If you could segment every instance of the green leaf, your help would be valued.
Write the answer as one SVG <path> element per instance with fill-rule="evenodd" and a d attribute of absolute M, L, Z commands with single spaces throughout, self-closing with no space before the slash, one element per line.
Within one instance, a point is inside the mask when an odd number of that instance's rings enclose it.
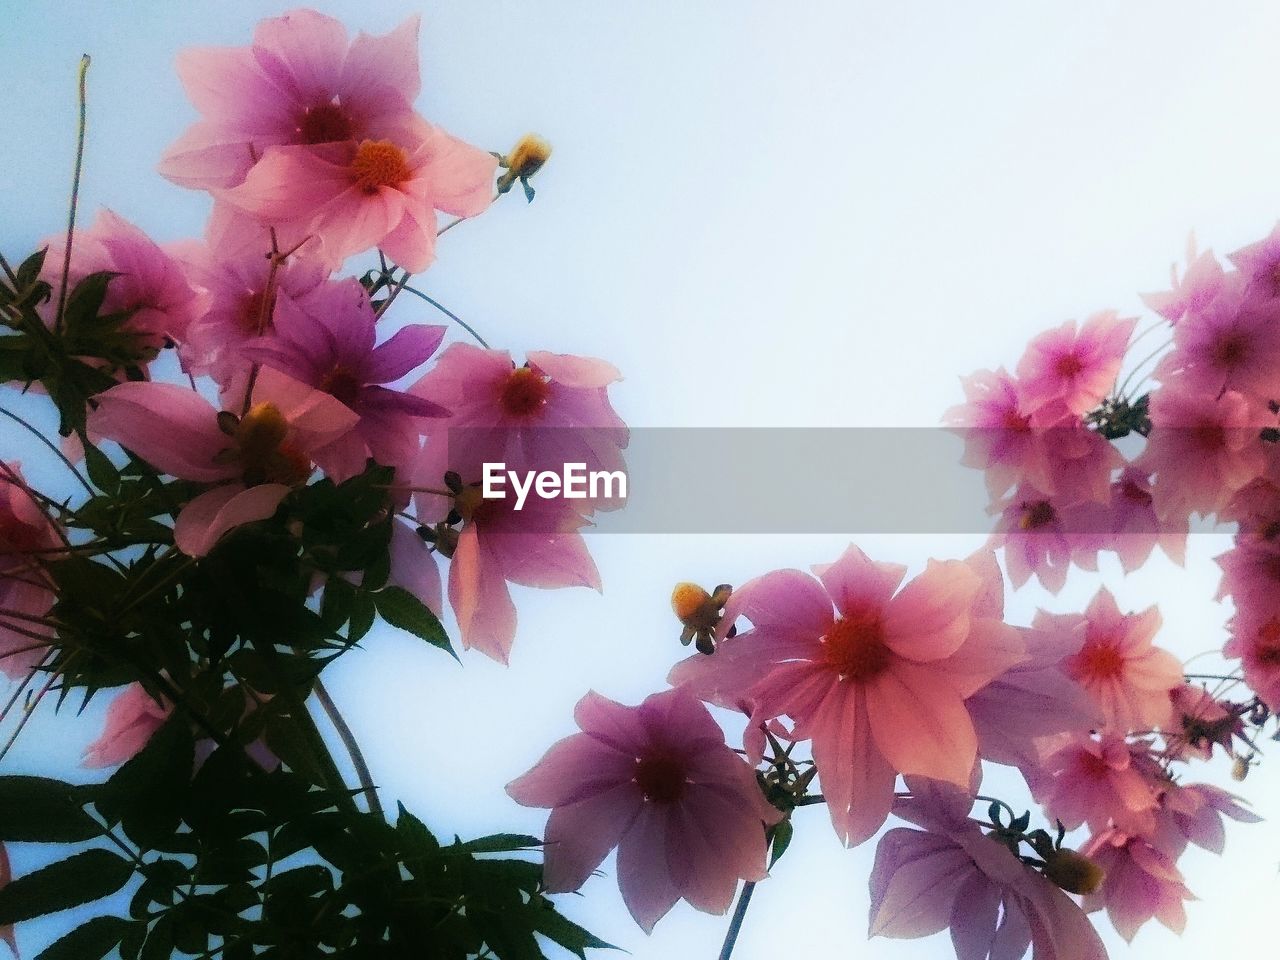
<path fill-rule="evenodd" d="M 536 911 L 533 918 L 534 930 L 584 960 L 586 948 L 601 949 L 619 949 L 598 938 L 582 927 L 572 922 L 556 911 L 552 903 L 548 900 L 541 898 L 530 902 L 530 910 Z"/>
<path fill-rule="evenodd" d="M 398 586 L 389 586 L 373 594 L 378 614 L 391 625 L 402 629 L 455 656 L 448 637 L 435 614 L 410 592 Z"/>
<path fill-rule="evenodd" d="M 461 852 L 478 853 L 487 853 L 510 852 L 541 847 L 544 843 L 534 836 L 502 833 L 479 838 L 463 843 L 455 843 L 450 849 Z"/>
<path fill-rule="evenodd" d="M 175 715 L 152 737 L 143 750 L 123 765 L 106 783 L 98 805 L 110 819 L 121 821 L 128 836 L 141 845 L 149 848 L 162 843 L 177 830 L 189 791 L 194 759 L 194 745 L 188 722 L 183 715 Z"/>
<path fill-rule="evenodd" d="M 35 960 L 100 960 L 116 947 L 133 926 L 131 922 L 115 916 L 99 916 L 84 923 L 40 953 Z"/>
<path fill-rule="evenodd" d="M 771 857 L 769 865 L 770 869 L 785 853 L 793 838 L 793 826 L 790 819 L 785 819 L 774 825 L 771 848 Z"/>
<path fill-rule="evenodd" d="M 0 890 L 0 927 L 78 906 L 104 898 L 118 891 L 129 881 L 134 871 L 133 865 L 119 855 L 105 849 L 90 849 L 18 878 Z"/>
<path fill-rule="evenodd" d="M 118 471 L 108 458 L 96 447 L 86 441 L 83 446 L 87 471 L 90 479 L 97 488 L 109 494 L 116 494 L 120 487 L 120 476 Z"/>
<path fill-rule="evenodd" d="M 19 841 L 65 843 L 89 840 L 101 835 L 101 828 L 82 808 L 74 798 L 75 788 L 59 781 L 39 777 L 8 776 L 0 778 L 0 841 Z"/>

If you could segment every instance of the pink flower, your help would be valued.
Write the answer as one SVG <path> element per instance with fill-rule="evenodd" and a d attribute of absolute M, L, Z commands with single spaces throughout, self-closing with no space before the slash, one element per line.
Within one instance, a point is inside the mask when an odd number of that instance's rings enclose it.
<path fill-rule="evenodd" d="M 390 545 L 390 582 L 410 592 L 429 608 L 438 617 L 443 616 L 442 587 L 439 569 L 432 554 L 432 549 L 416 532 L 414 528 L 396 519 L 393 523 Z"/>
<path fill-rule="evenodd" d="M 1243 395 L 1230 390 L 1221 395 L 1194 392 L 1176 383 L 1165 385 L 1151 395 L 1150 412 L 1153 427 L 1145 448 L 1133 466 L 1154 477 L 1153 494 L 1157 515 L 1163 520 L 1179 522 L 1193 512 L 1208 516 L 1226 506 L 1233 494 L 1264 473 L 1266 462 L 1258 431 L 1268 423 Z"/>
<path fill-rule="evenodd" d="M 608 386 L 621 378 L 616 368 L 602 360 L 536 351 L 528 353 L 526 365 L 516 368 L 509 353 L 456 343 L 445 350 L 431 370 L 410 388 L 410 392 L 450 410 L 452 416 L 425 424 L 426 444 L 420 482 L 438 486 L 446 470 L 458 472 L 465 483 L 481 481 L 484 462 L 506 463 L 509 470 L 562 470 L 566 463 L 583 463 L 587 471 L 622 471 L 625 466 L 621 452 L 628 442 L 628 429 L 609 404 Z M 596 508 L 622 505 L 603 501 L 579 501 Z"/>
<path fill-rule="evenodd" d="M 1177 324 L 1189 313 L 1197 312 L 1207 307 L 1219 293 L 1225 282 L 1225 273 L 1210 250 L 1197 255 L 1194 235 L 1188 238 L 1187 255 L 1187 269 L 1179 279 L 1176 263 L 1170 269 L 1172 289 L 1166 292 L 1146 294 L 1142 298 L 1145 303 L 1172 324 Z"/>
<path fill-rule="evenodd" d="M 349 46 L 345 28 L 339 21 L 311 10 L 301 9 L 259 23 L 250 47 L 188 49 L 179 55 L 177 69 L 188 95 L 202 116 L 164 155 L 159 171 L 178 185 L 210 190 L 237 186 L 268 147 L 280 145 L 309 145 L 382 138 L 413 114 L 411 104 L 420 91 L 417 16 L 382 37 L 360 34 Z"/>
<path fill-rule="evenodd" d="M 116 441 L 158 469 L 178 478 L 218 485 L 194 498 L 180 511 L 173 534 L 178 548 L 192 557 L 207 555 L 222 535 L 240 525 L 272 516 L 291 487 L 305 481 L 313 471 L 311 452 L 332 442 L 353 427 L 358 416 L 338 401 L 272 370 L 264 370 L 258 379 L 255 397 L 270 397 L 255 404 L 242 419 L 229 419 L 192 390 L 163 383 L 122 383 L 99 395 L 98 406 L 89 416 L 89 432 Z"/>
<path fill-rule="evenodd" d="M 1174 330 L 1174 349 L 1163 357 L 1155 372 L 1155 377 L 1165 384 L 1176 378 L 1185 389 L 1212 396 L 1231 390 L 1264 401 L 1280 393 L 1280 335 L 1276 334 L 1275 309 L 1246 297 L 1242 282 L 1226 287 L 1205 309 L 1187 314 Z"/>
<path fill-rule="evenodd" d="M 325 279 L 325 271 L 317 264 L 295 255 L 277 267 L 268 303 L 268 288 L 271 263 L 261 252 L 230 255 L 219 249 L 202 244 L 184 254 L 190 274 L 203 291 L 205 308 L 200 318 L 191 325 L 181 351 L 185 366 L 196 374 L 208 374 L 216 380 L 225 394 L 238 391 L 242 398 L 251 363 L 240 350 L 250 340 L 273 332 L 276 301 L 283 299 L 301 301 Z"/>
<path fill-rule="evenodd" d="M 1126 744 L 1123 738 L 1113 735 L 1099 737 L 1079 736 L 1046 758 L 1039 771 L 1029 771 L 1028 782 L 1033 794 L 1050 815 L 1072 830 L 1086 822 L 1095 832 L 1114 824 L 1134 834 L 1146 834 L 1154 829 L 1158 785 L 1163 780 L 1157 762 L 1150 756 L 1148 743 Z"/>
<path fill-rule="evenodd" d="M 1093 838 L 1081 852 L 1095 861 L 1106 873 L 1100 891 L 1085 898 L 1085 907 L 1090 913 L 1105 908 L 1114 927 L 1127 941 L 1131 941 L 1141 926 L 1153 918 L 1175 933 L 1181 933 L 1185 925 L 1184 900 L 1194 899 L 1172 859 L 1142 838 L 1128 835 L 1118 830 L 1108 830 Z"/>
<path fill-rule="evenodd" d="M 1246 277 L 1250 294 L 1264 300 L 1280 297 L 1280 223 L 1268 236 L 1229 255 L 1228 259 Z"/>
<path fill-rule="evenodd" d="M 1036 960 L 1106 960 L 1106 950 L 1083 912 L 1065 893 L 1040 874 L 1023 865 L 1006 847 L 984 835 L 975 824 L 962 818 L 939 817 L 926 819 L 928 830 L 893 828 L 880 839 L 870 880 L 871 903 L 869 935 L 915 939 L 949 929 L 958 960 L 1014 960 L 1033 947 Z"/>
<path fill-rule="evenodd" d="M 507 663 L 516 633 L 516 612 L 507 583 L 543 588 L 582 586 L 601 589 L 599 574 L 579 531 L 587 522 L 568 502 L 530 497 L 521 510 L 515 510 L 515 496 L 485 500 L 477 486 L 467 486 L 452 503 L 462 528 L 437 527 L 436 548 L 450 559 L 448 594 L 464 648 L 474 648 L 500 663 Z M 432 510 L 440 510 L 445 498 L 430 494 L 418 494 L 418 519 L 426 519 Z"/>
<path fill-rule="evenodd" d="M 1089 570 L 1096 569 L 1096 557 L 1109 521 L 1104 507 L 1096 503 L 1075 501 L 1063 503 L 1024 483 L 1004 503 L 989 545 L 993 549 L 1003 548 L 1006 568 L 1014 588 L 1021 588 L 1034 574 L 1048 591 L 1056 594 L 1065 584 L 1071 563 Z"/>
<path fill-rule="evenodd" d="M 87 767 L 96 768 L 119 765 L 130 759 L 143 749 L 154 734 L 164 726 L 172 711 L 172 705 L 165 701 L 158 701 L 141 684 L 133 683 L 114 699 L 108 709 L 104 730 L 100 737 L 86 749 L 82 764 Z"/>
<path fill-rule="evenodd" d="M 992 497 L 1002 497 L 1014 486 L 1026 482 L 1043 490 L 1054 490 L 1049 445 L 1045 441 L 1045 431 L 1032 426 L 1030 413 L 1022 399 L 1017 381 L 1002 368 L 994 372 L 983 370 L 961 380 L 967 402 L 948 411 L 944 419 L 965 441 L 964 466 L 985 470 L 988 489 Z"/>
<path fill-rule="evenodd" d="M 1030 342 L 1017 368 L 1027 406 L 1037 416 L 1053 420 L 1061 417 L 1061 410 L 1080 417 L 1099 404 L 1114 386 L 1136 319 L 1119 319 L 1114 312 L 1102 312 L 1092 316 L 1078 328 L 1073 320 L 1038 336 Z"/>
<path fill-rule="evenodd" d="M 311 452 L 316 463 L 337 483 L 363 472 L 369 457 L 403 475 L 409 471 L 417 457 L 421 440 L 422 418 L 445 417 L 449 411 L 421 397 L 385 387 L 427 361 L 441 341 L 445 327 L 414 324 L 403 328 L 381 345 L 376 345 L 376 316 L 358 280 L 327 283 L 313 290 L 300 303 L 281 296 L 275 306 L 273 335 L 251 341 L 241 351 L 243 356 L 286 373 L 289 377 L 332 396 L 359 417 L 354 428 L 328 444 Z"/>
<path fill-rule="evenodd" d="M 679 689 L 651 695 L 639 707 L 627 707 L 590 692 L 578 703 L 574 716 L 582 732 L 557 742 L 531 770 L 507 786 L 508 793 L 521 805 L 553 809 L 545 831 L 544 882 L 549 893 L 577 890 L 614 847 L 618 847 L 617 872 L 622 897 L 635 920 L 647 932 L 682 897 L 699 910 L 720 915 L 728 909 L 739 880 L 757 881 L 766 878 L 765 826 L 778 822 L 782 815 L 766 803 L 750 767 L 726 746 L 723 731 L 699 702 Z"/>
<path fill-rule="evenodd" d="M 1280 611 L 1273 600 L 1265 609 L 1257 611 L 1247 608 L 1237 612 L 1230 624 L 1231 636 L 1224 647 L 1224 657 L 1241 660 L 1241 667 L 1246 685 L 1274 712 L 1280 712 Z M 1280 553 L 1273 552 L 1274 557 L 1280 558 Z"/>
<path fill-rule="evenodd" d="M 158 351 L 168 341 L 183 342 L 190 324 L 199 316 L 199 300 L 181 264 L 144 234 L 140 229 L 108 210 L 101 210 L 90 229 L 77 231 L 74 239 L 68 281 L 69 290 L 90 274 L 106 271 L 118 274 L 110 280 L 100 314 L 133 311 L 126 328 L 140 335 L 143 347 Z M 66 238 L 49 240 L 49 250 L 45 263 L 45 277 L 57 291 L 60 282 Z"/>
<path fill-rule="evenodd" d="M 1162 521 L 1156 514 L 1150 475 L 1129 465 L 1112 484 L 1110 533 L 1105 541 L 1108 548 L 1116 552 L 1125 571 L 1132 572 L 1145 564 L 1158 545 L 1171 560 L 1180 565 L 1184 563 L 1189 519 L 1171 516 Z"/>
<path fill-rule="evenodd" d="M 48 627 L 31 619 L 45 616 L 53 605 L 55 597 L 42 566 L 43 561 L 58 559 L 53 551 L 63 544 L 51 519 L 24 488 L 20 464 L 0 462 L 0 612 L 0 662 L 0 671 L 12 679 L 24 678 L 44 657 L 47 651 L 39 638 L 52 634 Z"/>
<path fill-rule="evenodd" d="M 795 720 L 795 739 L 809 739 L 835 830 L 845 844 L 860 843 L 875 833 L 890 812 L 896 773 L 915 774 L 967 785 L 977 757 L 977 735 L 964 701 L 1024 657 L 1018 632 L 989 615 L 992 584 L 975 567 L 957 561 L 931 562 L 923 573 L 900 590 L 905 567 L 873 562 L 852 545 L 835 564 L 815 568 L 820 581 L 794 570 L 776 571 L 749 582 L 731 595 L 721 625 L 722 642 L 713 656 L 698 655 L 676 666 L 669 680 L 716 704 L 749 704 L 754 724 L 785 715 Z M 723 636 L 740 615 L 751 619 L 752 629 L 731 639 Z"/>
<path fill-rule="evenodd" d="M 1233 738 L 1243 733 L 1243 723 L 1239 714 L 1220 703 L 1206 688 L 1190 683 L 1184 683 L 1172 691 L 1171 697 L 1174 710 L 1174 722 L 1166 736 L 1166 753 L 1176 759 L 1187 760 L 1193 757 L 1204 760 L 1210 759 L 1215 745 L 1221 746 L 1229 755 L 1233 753 Z"/>
<path fill-rule="evenodd" d="M 1110 729 L 1120 732 L 1168 727 L 1173 718 L 1171 695 L 1183 682 L 1181 663 L 1171 654 L 1155 646 L 1154 638 L 1161 625 L 1160 612 L 1154 607 L 1137 614 L 1121 614 L 1111 593 L 1104 588 L 1096 595 L 1083 615 L 1073 614 L 1057 615 L 1037 614 L 1036 627 L 1069 636 L 1084 623 L 1084 639 L 1077 651 L 1063 661 L 1065 671 L 1093 697 Z"/>

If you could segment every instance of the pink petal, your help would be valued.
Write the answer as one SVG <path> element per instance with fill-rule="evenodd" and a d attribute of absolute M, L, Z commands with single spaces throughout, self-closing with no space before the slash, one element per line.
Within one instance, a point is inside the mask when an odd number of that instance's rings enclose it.
<path fill-rule="evenodd" d="M 667 865 L 667 816 L 658 804 L 644 804 L 639 814 L 623 837 L 618 849 L 617 868 L 619 885 L 624 902 L 632 916 L 646 933 L 651 933 L 656 922 L 667 913 L 681 896 L 670 876 Z"/>
<path fill-rule="evenodd" d="M 210 404 L 191 389 L 170 384 L 151 382 L 128 382 L 112 387 L 98 396 L 98 408 L 89 413 L 88 428 L 93 435 L 112 439 L 162 471 L 182 479 L 210 482 L 231 478 L 240 471 L 236 465 L 215 464 L 213 459 L 231 443 L 217 425 L 216 412 Z"/>
<path fill-rule="evenodd" d="M 272 517 L 291 488 L 282 484 L 265 484 L 245 489 L 241 484 L 226 484 L 195 497 L 179 513 L 174 529 L 175 546 L 188 556 L 201 557 L 208 554 L 222 536 L 240 525 Z"/>
<path fill-rule="evenodd" d="M 961 699 L 937 672 L 905 661 L 900 661 L 866 685 L 867 712 L 875 742 L 888 762 L 899 772 L 916 774 L 967 786 L 976 760 L 977 740 L 972 723 Z"/>
<path fill-rule="evenodd" d="M 627 782 L 566 805 L 557 805 L 549 817 L 545 833 L 544 864 L 544 881 L 548 892 L 559 893 L 578 889 L 600 864 L 611 849 L 618 845 L 645 805 L 640 791 L 633 783 Z"/>

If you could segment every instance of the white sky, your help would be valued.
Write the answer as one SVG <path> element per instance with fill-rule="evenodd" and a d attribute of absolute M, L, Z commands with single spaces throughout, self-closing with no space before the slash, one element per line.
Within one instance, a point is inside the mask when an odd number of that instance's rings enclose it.
<path fill-rule="evenodd" d="M 1190 231 L 1224 253 L 1265 234 L 1280 214 L 1280 139 L 1275 132 L 1280 7 L 1266 2 L 896 2 L 825 0 L 799 4 L 697 0 L 414 3 L 350 0 L 315 4 L 355 28 L 379 32 L 422 10 L 426 116 L 484 147 L 502 151 L 530 128 L 556 144 L 532 208 L 515 198 L 446 237 L 426 287 L 500 346 L 602 355 L 624 370 L 615 405 L 634 426 L 932 425 L 959 394 L 956 378 L 980 366 L 1013 365 L 1026 339 L 1045 327 L 1104 308 L 1139 310 L 1138 292 L 1161 288 Z M 363 741 L 377 780 L 441 832 L 540 831 L 543 815 L 511 804 L 500 789 L 571 728 L 570 707 L 589 688 L 632 703 L 656 689 L 680 652 L 666 597 L 675 580 L 739 583 L 763 570 L 834 560 L 849 537 L 598 537 L 593 542 L 606 593 L 518 591 L 521 627 L 510 670 L 470 656 L 463 667 L 387 629 L 335 669 L 331 687 Z M 165 241 L 199 232 L 207 203 L 152 173 L 160 152 L 192 119 L 170 64 L 183 45 L 246 42 L 256 19 L 288 8 L 274 3 L 73 2 L 6 4 L 0 44 L 0 87 L 9 106 L 0 147 L 0 245 L 14 257 L 60 226 L 71 160 L 75 63 L 83 50 L 94 55 L 84 212 L 106 204 Z M 757 894 L 735 957 L 852 956 L 900 960 L 951 955 L 945 940 L 864 943 L 871 848 L 839 849 L 822 810 L 802 811 L 792 851 Z M 1269 824 L 1230 829 L 1225 859 L 1189 852 L 1182 865 L 1196 894 L 1185 937 L 1146 928 L 1127 955 L 1145 959 L 1257 950 L 1279 893 L 1280 833 Z M 1056 601 L 1029 587 L 1012 602 L 1012 618 L 1026 623 L 1037 604 L 1078 610 L 1101 581 L 1133 607 L 1162 603 L 1166 645 L 1184 657 L 1221 643 L 1225 611 L 1213 602 L 1217 540 L 1199 539 L 1186 573 L 1160 564 L 1126 580 L 1110 565 L 1098 577 L 1081 573 Z M 640 960 L 715 956 L 726 921 L 678 907 L 647 939 L 624 914 L 612 876 L 593 880 L 568 912 Z M 9 769 L 62 773 L 96 731 L 69 718 L 33 726 Z M 911 562 L 968 553 L 973 538 L 857 538 L 872 556 Z M 1240 788 L 1264 815 L 1278 815 L 1274 761 Z M 776 470 L 782 491 L 802 483 L 803 464 L 743 464 L 722 470 Z M 435 319 L 402 303 L 400 322 Z M 31 929 L 23 944 L 33 955 L 46 931 Z M 15 850 L 19 871 L 35 861 Z M 1009 782 L 1010 803 L 1026 795 Z"/>

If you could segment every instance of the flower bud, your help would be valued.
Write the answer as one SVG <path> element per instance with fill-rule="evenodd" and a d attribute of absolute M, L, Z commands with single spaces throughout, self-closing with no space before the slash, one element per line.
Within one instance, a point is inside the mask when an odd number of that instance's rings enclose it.
<path fill-rule="evenodd" d="M 500 158 L 500 165 L 506 170 L 498 179 L 496 186 L 498 194 L 503 194 L 509 191 L 517 181 L 523 186 L 527 199 L 532 200 L 534 193 L 528 182 L 542 167 L 550 157 L 552 149 L 548 142 L 535 134 L 528 134 L 521 138 L 508 154 Z"/>
<path fill-rule="evenodd" d="M 1047 857 L 1043 872 L 1045 876 L 1060 888 L 1070 893 L 1084 895 L 1095 893 L 1101 886 L 1105 873 L 1094 861 L 1075 851 L 1065 847 L 1054 851 Z"/>

